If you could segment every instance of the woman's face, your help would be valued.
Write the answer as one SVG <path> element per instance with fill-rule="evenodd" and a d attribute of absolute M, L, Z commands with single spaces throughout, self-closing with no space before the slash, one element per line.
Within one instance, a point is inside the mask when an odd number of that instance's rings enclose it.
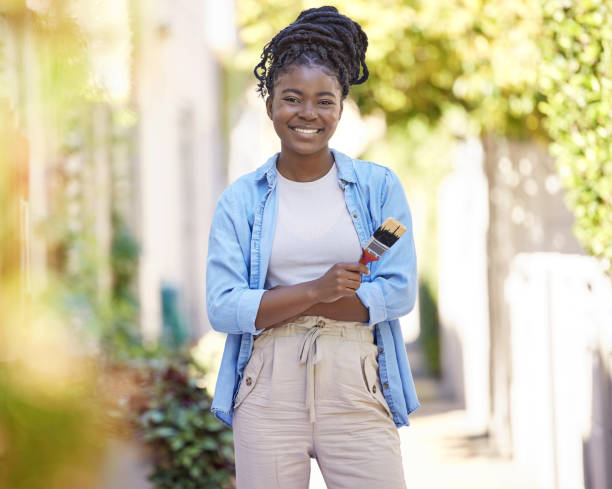
<path fill-rule="evenodd" d="M 342 90 L 336 77 L 329 74 L 327 70 L 319 66 L 296 65 L 290 67 L 277 78 L 272 94 L 266 101 L 267 112 L 281 141 L 282 150 L 305 156 L 328 150 L 328 141 L 334 133 L 342 113 Z"/>

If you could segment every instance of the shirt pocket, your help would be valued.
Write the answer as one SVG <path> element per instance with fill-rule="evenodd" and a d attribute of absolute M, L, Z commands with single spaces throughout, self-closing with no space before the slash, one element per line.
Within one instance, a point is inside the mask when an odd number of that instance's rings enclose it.
<path fill-rule="evenodd" d="M 256 385 L 263 367 L 263 352 L 259 350 L 254 350 L 243 372 L 242 380 L 238 391 L 234 401 L 234 410 L 248 397 L 248 395 L 252 392 Z"/>
<path fill-rule="evenodd" d="M 382 390 L 378 369 L 377 352 L 373 352 L 375 353 L 369 354 L 362 359 L 362 372 L 367 391 L 372 398 L 382 406 L 384 410 L 391 419 L 392 416 L 389 407 L 384 397 Z"/>

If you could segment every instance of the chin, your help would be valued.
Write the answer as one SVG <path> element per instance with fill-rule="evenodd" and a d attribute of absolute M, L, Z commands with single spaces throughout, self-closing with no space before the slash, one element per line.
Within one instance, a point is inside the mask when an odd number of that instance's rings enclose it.
<path fill-rule="evenodd" d="M 315 154 L 324 151 L 326 151 L 328 148 L 327 144 L 326 146 L 314 148 L 308 148 L 291 146 L 287 148 L 289 149 L 295 153 L 298 154 L 305 156 Z"/>

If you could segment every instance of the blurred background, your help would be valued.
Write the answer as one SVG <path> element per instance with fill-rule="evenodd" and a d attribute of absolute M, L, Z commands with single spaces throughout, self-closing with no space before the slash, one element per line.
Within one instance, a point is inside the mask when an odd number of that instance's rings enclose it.
<path fill-rule="evenodd" d="M 218 195 L 238 176 L 255 168 L 280 148 L 251 74 L 265 44 L 305 8 L 326 4 L 299 0 L 202 0 L 0 0 L 0 489 L 151 489 L 232 488 L 233 484 L 232 434 L 208 413 L 225 337 L 212 331 L 206 317 L 204 284 L 208 229 Z M 401 177 L 412 209 L 419 268 L 419 301 L 401 324 L 421 404 L 400 432 L 407 485 L 420 488 L 611 489 L 612 477 L 612 3 L 608 0 L 380 0 L 331 2 L 363 26 L 369 38 L 370 81 L 353 88 L 332 146 L 350 155 L 391 166 Z M 314 461 L 311 489 L 326 487 Z"/>

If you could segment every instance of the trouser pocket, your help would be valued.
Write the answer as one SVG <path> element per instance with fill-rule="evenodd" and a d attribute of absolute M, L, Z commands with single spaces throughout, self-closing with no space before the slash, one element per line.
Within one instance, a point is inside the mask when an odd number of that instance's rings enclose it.
<path fill-rule="evenodd" d="M 261 350 L 253 350 L 251 357 L 244 369 L 241 383 L 234 401 L 234 409 L 236 409 L 249 395 L 255 387 L 260 376 L 263 365 L 263 354 Z"/>
<path fill-rule="evenodd" d="M 389 417 L 392 417 L 390 410 L 384 396 L 382 389 L 378 371 L 378 364 L 375 352 L 374 354 L 369 354 L 363 358 L 361 362 L 362 366 L 362 372 L 366 388 L 369 394 L 374 400 L 381 405 Z"/>

